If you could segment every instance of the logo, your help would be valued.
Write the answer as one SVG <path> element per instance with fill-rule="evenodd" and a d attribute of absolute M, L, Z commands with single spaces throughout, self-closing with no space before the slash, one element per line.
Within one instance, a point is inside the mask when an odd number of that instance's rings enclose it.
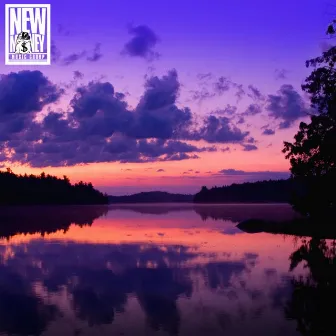
<path fill-rule="evenodd" d="M 50 65 L 51 59 L 50 22 L 50 4 L 14 4 L 5 4 L 5 65 Z"/>

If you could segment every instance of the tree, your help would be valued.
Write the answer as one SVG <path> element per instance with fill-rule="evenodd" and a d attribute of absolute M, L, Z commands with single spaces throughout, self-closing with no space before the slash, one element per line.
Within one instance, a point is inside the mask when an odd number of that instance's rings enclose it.
<path fill-rule="evenodd" d="M 301 122 L 298 133 L 295 135 L 293 143 L 285 142 L 283 152 L 286 153 L 286 159 L 290 159 L 292 177 L 302 182 L 302 194 L 294 197 L 293 202 L 294 208 L 305 214 L 314 215 L 325 213 L 334 213 L 336 206 L 336 196 L 335 192 L 336 182 L 336 71 L 335 67 L 336 59 L 336 47 L 334 46 L 322 54 L 322 56 L 307 61 L 306 66 L 315 68 L 311 74 L 306 79 L 301 88 L 310 95 L 311 103 L 311 107 L 315 110 L 314 114 L 310 116 L 310 123 Z M 332 37 L 336 34 L 336 20 L 328 27 L 327 34 Z"/>

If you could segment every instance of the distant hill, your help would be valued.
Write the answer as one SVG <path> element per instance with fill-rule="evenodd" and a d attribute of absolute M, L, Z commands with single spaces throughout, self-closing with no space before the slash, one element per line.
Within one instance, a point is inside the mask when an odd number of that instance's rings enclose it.
<path fill-rule="evenodd" d="M 269 180 L 254 182 L 250 182 L 239 184 L 234 184 L 227 186 L 210 188 L 202 187 L 201 191 L 195 195 L 173 194 L 172 193 L 156 191 L 152 192 L 143 192 L 127 196 L 108 196 L 109 203 L 185 203 L 189 202 L 200 203 L 290 203 L 294 194 L 302 193 L 297 182 L 292 179 L 288 179 L 286 180 Z"/>
<path fill-rule="evenodd" d="M 194 202 L 197 203 L 290 203 L 294 189 L 297 189 L 295 182 L 291 179 L 285 180 L 272 180 L 249 183 L 235 184 L 229 185 L 231 186 L 216 187 L 209 189 L 206 187 L 202 187 L 201 191 L 194 196 Z"/>
<path fill-rule="evenodd" d="M 154 191 L 152 192 L 143 192 L 135 194 L 124 196 L 108 196 L 109 203 L 179 203 L 192 202 L 194 195 L 174 194 L 166 192 Z"/>

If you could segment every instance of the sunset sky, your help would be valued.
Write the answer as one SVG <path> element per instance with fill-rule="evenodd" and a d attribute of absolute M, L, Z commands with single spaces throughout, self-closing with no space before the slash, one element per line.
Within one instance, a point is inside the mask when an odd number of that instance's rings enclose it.
<path fill-rule="evenodd" d="M 51 16 L 52 64 L 48 66 L 5 66 L 4 51 L 0 48 L 0 160 L 0 168 L 11 167 L 15 173 L 38 173 L 42 171 L 60 176 L 67 174 L 73 183 L 79 180 L 90 181 L 100 190 L 117 195 L 154 190 L 187 193 L 197 192 L 203 184 L 209 187 L 238 182 L 287 177 L 289 166 L 282 153 L 283 141 L 292 140 L 300 122 L 311 112 L 308 98 L 301 89 L 301 85 L 311 70 L 305 67 L 305 61 L 321 54 L 332 43 L 325 35 L 326 28 L 336 14 L 336 0 L 288 0 L 278 1 L 254 0 L 169 0 L 118 0 L 73 1 L 51 0 Z M 0 26 L 0 45 L 4 46 L 4 25 Z"/>

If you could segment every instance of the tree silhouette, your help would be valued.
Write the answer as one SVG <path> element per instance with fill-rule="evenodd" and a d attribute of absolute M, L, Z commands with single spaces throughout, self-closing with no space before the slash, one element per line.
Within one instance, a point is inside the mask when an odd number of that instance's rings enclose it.
<path fill-rule="evenodd" d="M 81 180 L 79 183 L 71 184 L 69 179 L 65 175 L 62 179 L 44 173 L 44 172 L 39 175 L 15 175 L 9 167 L 5 172 L 0 171 L 0 205 L 44 205 L 57 204 L 62 205 L 70 204 L 79 205 L 102 204 L 108 204 L 108 199 L 107 195 L 102 193 L 95 189 L 91 183 L 85 183 Z"/>
<path fill-rule="evenodd" d="M 311 119 L 310 123 L 301 122 L 298 133 L 295 135 L 293 143 L 285 142 L 283 152 L 286 153 L 286 158 L 290 160 L 292 177 L 296 178 L 301 184 L 302 193 L 295 196 L 292 203 L 295 209 L 306 215 L 317 216 L 324 214 L 334 214 L 336 205 L 335 183 L 336 179 L 336 76 L 335 61 L 336 63 L 336 47 L 331 47 L 328 51 L 323 52 L 322 56 L 307 61 L 306 66 L 315 68 L 302 86 L 303 90 L 310 95 L 312 111 Z M 333 22 L 327 30 L 327 34 L 333 36 L 335 33 L 335 23 Z"/>
<path fill-rule="evenodd" d="M 233 184 L 229 186 L 215 187 L 208 189 L 207 187 L 203 186 L 200 192 L 195 195 L 193 201 L 196 203 L 232 203 L 236 202 L 257 203 L 268 203 L 272 202 L 277 203 L 289 203 L 291 196 L 291 190 L 295 187 L 294 182 L 290 179 L 286 180 L 274 180 L 253 182 L 248 182 L 240 184 Z"/>

